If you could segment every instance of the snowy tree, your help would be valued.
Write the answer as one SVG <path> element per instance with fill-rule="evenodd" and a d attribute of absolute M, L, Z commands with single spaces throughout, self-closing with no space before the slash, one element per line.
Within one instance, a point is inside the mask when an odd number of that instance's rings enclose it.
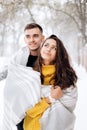
<path fill-rule="evenodd" d="M 79 51 L 84 47 L 87 42 L 87 5 L 86 0 L 64 0 L 65 2 L 62 2 L 63 0 L 41 0 L 0 0 L 0 46 L 0 56 L 9 56 L 13 53 L 17 51 L 22 43 L 23 42 L 21 38 L 23 36 L 23 32 L 24 26 L 28 23 L 32 22 L 36 22 L 42 26 L 44 31 L 45 36 L 47 36 L 54 33 L 55 34 L 63 41 L 65 46 L 69 52 L 71 56 L 74 60 L 78 61 L 78 63 L 82 62 L 80 56 L 80 61 L 79 58 L 80 52 L 84 53 L 82 52 L 84 51 Z"/>

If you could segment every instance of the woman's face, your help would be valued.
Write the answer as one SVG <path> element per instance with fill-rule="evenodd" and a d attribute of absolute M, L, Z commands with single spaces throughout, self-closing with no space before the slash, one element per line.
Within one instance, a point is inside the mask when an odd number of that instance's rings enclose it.
<path fill-rule="evenodd" d="M 53 64 L 54 61 L 56 57 L 57 45 L 56 41 L 53 39 L 47 39 L 44 43 L 41 49 L 41 53 L 40 51 L 41 55 L 41 56 L 43 63 L 44 64 L 48 65 Z"/>

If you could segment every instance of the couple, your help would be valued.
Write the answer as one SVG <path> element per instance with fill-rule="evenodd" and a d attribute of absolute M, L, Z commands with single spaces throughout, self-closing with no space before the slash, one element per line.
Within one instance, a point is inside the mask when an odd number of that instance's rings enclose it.
<path fill-rule="evenodd" d="M 44 40 L 43 31 L 42 27 L 39 25 L 35 23 L 31 23 L 31 24 L 26 25 L 24 31 L 25 36 L 24 39 L 27 46 L 19 50 L 12 60 L 11 63 L 8 68 L 8 72 L 6 84 L 4 90 L 4 96 L 5 112 L 3 122 L 4 120 L 4 125 L 3 130 L 12 130 L 12 128 L 13 124 L 17 125 L 17 129 L 20 130 L 72 130 L 74 129 L 74 125 L 75 117 L 73 111 L 75 107 L 77 99 L 77 90 L 76 85 L 77 77 L 75 72 L 71 66 L 69 61 L 69 57 L 67 52 L 63 44 L 59 38 L 55 35 L 50 36 Z"/>

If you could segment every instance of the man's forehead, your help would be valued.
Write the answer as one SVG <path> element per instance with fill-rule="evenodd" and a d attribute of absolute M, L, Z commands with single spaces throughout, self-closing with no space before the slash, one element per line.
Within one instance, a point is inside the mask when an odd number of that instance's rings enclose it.
<path fill-rule="evenodd" d="M 37 28 L 31 28 L 33 29 L 29 29 L 25 30 L 25 35 L 27 35 L 28 33 L 28 35 L 41 34 L 41 31 Z"/>

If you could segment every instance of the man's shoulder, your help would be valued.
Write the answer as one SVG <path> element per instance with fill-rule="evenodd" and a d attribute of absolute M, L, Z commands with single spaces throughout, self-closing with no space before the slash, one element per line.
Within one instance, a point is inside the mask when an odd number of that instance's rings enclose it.
<path fill-rule="evenodd" d="M 14 56 L 12 57 L 25 55 L 29 54 L 29 48 L 26 46 L 24 46 L 20 48 L 15 54 L 16 55 L 12 55 Z"/>
<path fill-rule="evenodd" d="M 30 49 L 26 46 L 22 47 L 21 47 L 17 53 L 13 56 L 12 60 L 19 64 L 24 65 L 27 63 L 28 57 L 30 53 L 29 50 Z"/>
<path fill-rule="evenodd" d="M 29 51 L 29 50 L 28 46 L 23 46 L 18 50 L 21 51 Z"/>

